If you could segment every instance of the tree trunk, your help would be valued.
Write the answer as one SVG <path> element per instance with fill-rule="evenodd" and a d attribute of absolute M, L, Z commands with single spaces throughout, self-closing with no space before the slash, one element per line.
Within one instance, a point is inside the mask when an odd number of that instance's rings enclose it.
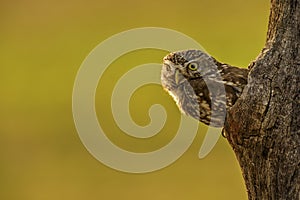
<path fill-rule="evenodd" d="M 300 0 L 271 0 L 271 10 L 266 45 L 256 60 L 250 65 L 251 69 L 248 79 L 248 84 L 245 88 L 241 97 L 229 112 L 226 119 L 225 128 L 228 140 L 233 149 L 240 164 L 247 189 L 249 199 L 267 199 L 300 200 L 300 153 Z"/>

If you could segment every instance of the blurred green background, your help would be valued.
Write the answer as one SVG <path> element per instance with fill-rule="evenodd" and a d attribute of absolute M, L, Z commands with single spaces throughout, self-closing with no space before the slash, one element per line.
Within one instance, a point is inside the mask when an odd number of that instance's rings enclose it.
<path fill-rule="evenodd" d="M 0 89 L 1 93 L 0 104 L 0 154 L 1 158 L 0 169 L 0 199 L 44 200 L 61 199 L 146 199 L 176 200 L 185 199 L 246 199 L 246 191 L 238 164 L 231 148 L 222 137 L 208 156 L 201 160 L 197 157 L 205 132 L 206 127 L 202 125 L 197 137 L 189 150 L 178 161 L 166 168 L 149 174 L 128 174 L 116 171 L 103 165 L 91 156 L 80 141 L 73 122 L 72 113 L 72 89 L 76 74 L 82 62 L 89 52 L 100 42 L 114 34 L 136 27 L 154 26 L 174 29 L 188 35 L 198 41 L 208 52 L 219 60 L 234 65 L 245 67 L 257 56 L 264 44 L 269 10 L 269 2 L 258 0 L 235 0 L 221 1 L 213 0 L 161 1 L 81 0 L 38 0 L 0 0 Z M 96 95 L 98 117 L 106 120 L 100 122 L 106 129 L 111 140 L 123 148 L 133 151 L 141 152 L 153 150 L 163 146 L 173 137 L 180 115 L 173 100 L 158 86 L 151 85 L 140 88 L 131 98 L 130 109 L 133 118 L 140 126 L 149 123 L 148 110 L 153 103 L 159 103 L 165 106 L 169 116 L 166 126 L 157 136 L 146 140 L 133 139 L 123 134 L 114 123 L 109 106 L 111 90 L 119 77 L 131 68 L 137 65 L 150 62 L 160 62 L 166 52 L 154 50 L 143 50 L 128 54 L 115 61 L 100 81 Z"/>

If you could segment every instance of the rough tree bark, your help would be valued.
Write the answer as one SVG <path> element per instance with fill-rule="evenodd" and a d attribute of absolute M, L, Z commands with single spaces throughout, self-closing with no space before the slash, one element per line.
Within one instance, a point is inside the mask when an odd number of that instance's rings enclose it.
<path fill-rule="evenodd" d="M 242 169 L 243 175 L 248 192 L 248 199 L 269 199 L 300 200 L 300 153 L 300 0 L 271 0 L 271 10 L 266 45 L 256 60 L 250 65 L 251 69 L 248 80 L 248 84 L 244 90 L 241 97 L 229 112 L 226 120 L 225 127 L 227 138 L 234 151 Z"/>

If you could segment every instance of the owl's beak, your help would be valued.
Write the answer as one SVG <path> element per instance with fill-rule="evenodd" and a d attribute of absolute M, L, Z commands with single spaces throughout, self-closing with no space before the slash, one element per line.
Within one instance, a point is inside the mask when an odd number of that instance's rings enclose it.
<path fill-rule="evenodd" d="M 180 73 L 178 69 L 176 69 L 175 72 L 175 78 L 174 76 L 176 85 L 179 85 L 184 79 L 183 75 Z"/>

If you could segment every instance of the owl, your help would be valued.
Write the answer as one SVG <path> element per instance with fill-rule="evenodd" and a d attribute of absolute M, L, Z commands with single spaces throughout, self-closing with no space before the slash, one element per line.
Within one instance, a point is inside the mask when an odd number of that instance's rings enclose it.
<path fill-rule="evenodd" d="M 183 113 L 192 117 L 207 125 L 215 127 L 223 127 L 227 111 L 232 107 L 240 96 L 246 84 L 249 71 L 248 69 L 240 68 L 221 63 L 206 53 L 200 50 L 184 50 L 171 53 L 163 58 L 163 64 L 161 74 L 161 82 L 163 87 L 174 99 L 178 107 Z"/>

